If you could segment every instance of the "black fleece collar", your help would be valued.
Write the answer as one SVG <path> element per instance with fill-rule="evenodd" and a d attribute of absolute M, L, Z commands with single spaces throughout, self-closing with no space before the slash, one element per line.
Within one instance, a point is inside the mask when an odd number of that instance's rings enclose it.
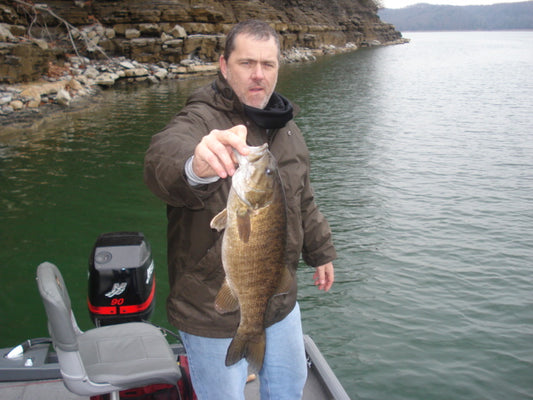
<path fill-rule="evenodd" d="M 293 117 L 293 107 L 289 100 L 280 94 L 275 92 L 274 92 L 265 108 L 261 109 L 245 105 L 243 106 L 246 115 L 256 123 L 260 127 L 266 129 L 278 129 L 284 127 Z"/>

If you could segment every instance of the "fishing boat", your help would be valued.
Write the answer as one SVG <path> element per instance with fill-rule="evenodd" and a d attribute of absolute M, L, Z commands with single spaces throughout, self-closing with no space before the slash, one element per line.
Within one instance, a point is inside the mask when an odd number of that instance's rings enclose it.
<path fill-rule="evenodd" d="M 100 235 L 93 248 L 89 264 L 89 285 L 88 306 L 91 318 L 97 328 L 90 331 L 92 336 L 79 345 L 76 341 L 85 334 L 79 329 L 72 313 L 65 283 L 57 267 L 49 263 L 42 263 L 37 270 L 38 287 L 47 313 L 51 338 L 30 339 L 13 347 L 0 349 L 0 399 L 5 400 L 63 400 L 86 399 L 95 400 L 118 399 L 142 400 L 158 399 L 195 400 L 195 395 L 191 385 L 186 352 L 181 343 L 169 343 L 166 339 L 177 335 L 163 327 L 156 327 L 148 321 L 154 307 L 155 285 L 154 265 L 149 244 L 141 232 L 114 232 Z M 111 374 L 115 380 L 120 380 L 120 391 L 112 382 L 107 392 L 105 386 L 92 383 L 86 374 L 76 378 L 78 371 L 93 370 L 100 365 L 80 366 L 76 365 L 81 357 L 79 353 L 90 340 L 98 340 L 98 332 L 106 340 L 112 340 L 109 335 L 115 336 L 123 350 L 116 349 L 117 357 L 124 357 L 124 351 L 135 353 L 138 347 L 123 347 L 124 342 L 128 343 L 128 335 L 139 328 L 144 336 L 154 334 L 153 348 L 146 351 L 161 354 L 160 345 L 168 350 L 170 366 L 161 368 L 161 375 L 166 377 L 159 382 L 157 371 L 146 373 L 142 366 L 142 359 L 150 358 L 144 354 L 138 364 L 140 375 L 135 370 L 135 354 L 126 357 L 134 365 L 119 378 L 120 372 Z M 311 337 L 304 335 L 308 369 L 308 376 L 304 389 L 303 400 L 345 400 L 349 397 Z M 259 381 L 251 374 L 245 389 L 245 399 L 250 400 L 259 399 Z M 110 348 L 108 357 L 113 357 L 114 348 Z M 139 376 L 139 385 L 135 384 L 134 376 Z M 73 342 L 69 343 L 70 330 Z M 70 314 L 61 315 L 64 310 Z"/>

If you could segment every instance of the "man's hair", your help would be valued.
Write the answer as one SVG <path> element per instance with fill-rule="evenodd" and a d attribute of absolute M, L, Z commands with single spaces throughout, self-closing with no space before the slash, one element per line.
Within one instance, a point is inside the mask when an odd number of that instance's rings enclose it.
<path fill-rule="evenodd" d="M 241 34 L 247 35 L 252 37 L 256 40 L 268 40 L 273 36 L 278 49 L 278 58 L 280 55 L 280 41 L 277 33 L 268 23 L 258 20 L 247 20 L 238 23 L 232 27 L 226 38 L 226 41 L 224 53 L 224 57 L 227 62 L 231 54 L 235 49 L 235 41 L 237 36 Z"/>

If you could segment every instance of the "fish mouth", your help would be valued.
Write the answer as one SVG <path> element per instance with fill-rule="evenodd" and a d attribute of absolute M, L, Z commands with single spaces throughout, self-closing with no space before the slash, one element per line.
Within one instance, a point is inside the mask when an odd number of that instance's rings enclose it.
<path fill-rule="evenodd" d="M 233 185 L 238 196 L 248 207 L 253 208 L 253 207 L 246 195 L 247 192 L 253 192 L 260 193 L 265 191 L 260 188 L 252 186 L 249 181 L 248 176 L 250 173 L 250 165 L 260 160 L 268 151 L 268 143 L 265 143 L 259 146 L 248 146 L 249 153 L 246 157 L 237 152 L 239 151 L 234 150 L 234 153 L 237 159 L 239 165 L 233 177 Z"/>
<path fill-rule="evenodd" d="M 268 143 L 265 143 L 259 146 L 248 146 L 249 154 L 246 156 L 241 155 L 238 151 L 234 149 L 234 153 L 237 159 L 239 166 L 257 161 L 260 157 L 264 155 L 266 150 L 268 149 Z"/>

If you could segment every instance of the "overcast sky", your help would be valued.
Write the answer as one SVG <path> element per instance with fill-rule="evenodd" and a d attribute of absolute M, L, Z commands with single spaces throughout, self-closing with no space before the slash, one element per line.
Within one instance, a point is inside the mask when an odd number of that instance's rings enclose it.
<path fill-rule="evenodd" d="M 507 3 L 524 1 L 526 0 L 380 0 L 381 4 L 386 8 L 402 8 L 406 6 L 421 3 L 453 5 L 486 5 L 500 3 Z"/>

